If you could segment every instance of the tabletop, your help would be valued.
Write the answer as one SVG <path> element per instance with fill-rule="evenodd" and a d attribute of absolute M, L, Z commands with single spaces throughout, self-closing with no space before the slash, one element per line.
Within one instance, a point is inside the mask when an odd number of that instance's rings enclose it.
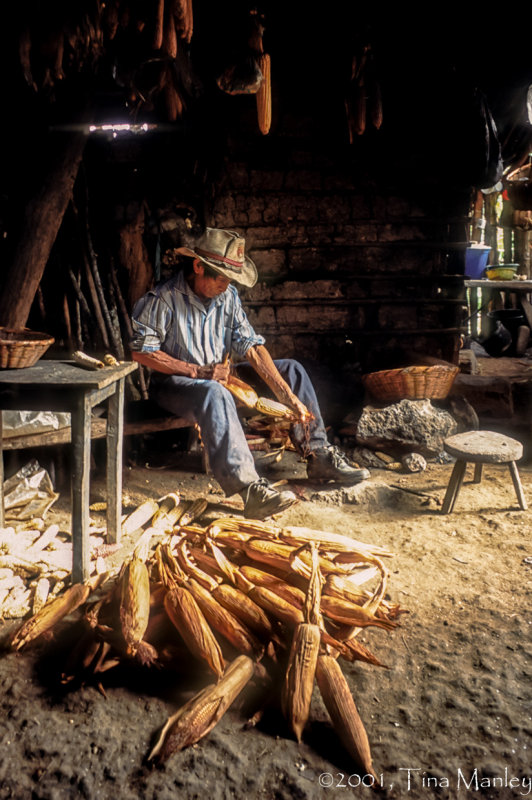
<path fill-rule="evenodd" d="M 486 279 L 472 279 L 464 281 L 466 288 L 474 288 L 495 289 L 511 291 L 521 291 L 532 292 L 532 280 L 511 280 L 501 281 Z"/>
<path fill-rule="evenodd" d="M 0 388 L 10 386 L 41 386 L 54 389 L 69 389 L 98 390 L 106 387 L 135 371 L 139 365 L 135 362 L 123 362 L 116 366 L 108 366 L 95 370 L 88 370 L 71 361 L 65 361 L 41 359 L 34 366 L 17 369 L 8 369 L 0 370 Z"/>

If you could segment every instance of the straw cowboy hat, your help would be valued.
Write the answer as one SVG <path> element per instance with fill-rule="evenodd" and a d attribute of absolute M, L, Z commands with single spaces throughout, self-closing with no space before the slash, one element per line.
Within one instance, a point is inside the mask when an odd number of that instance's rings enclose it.
<path fill-rule="evenodd" d="M 204 232 L 197 240 L 192 249 L 185 247 L 178 248 L 174 251 L 179 254 L 196 258 L 217 272 L 234 281 L 247 287 L 252 287 L 256 283 L 258 275 L 256 266 L 252 260 L 245 255 L 245 240 L 237 232 L 222 229 L 206 228 Z"/>

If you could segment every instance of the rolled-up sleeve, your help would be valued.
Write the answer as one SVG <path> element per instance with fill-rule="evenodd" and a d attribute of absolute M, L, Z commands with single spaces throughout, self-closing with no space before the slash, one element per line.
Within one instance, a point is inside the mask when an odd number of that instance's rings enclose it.
<path fill-rule="evenodd" d="M 256 333 L 251 325 L 243 308 L 240 299 L 235 291 L 235 298 L 232 334 L 232 349 L 239 355 L 243 357 L 245 356 L 250 347 L 265 344 L 265 338 L 261 335 Z"/>
<path fill-rule="evenodd" d="M 138 300 L 132 312 L 132 326 L 134 335 L 130 342 L 131 350 L 139 352 L 152 352 L 162 349 L 172 318 L 172 310 L 156 293 L 150 292 Z"/>

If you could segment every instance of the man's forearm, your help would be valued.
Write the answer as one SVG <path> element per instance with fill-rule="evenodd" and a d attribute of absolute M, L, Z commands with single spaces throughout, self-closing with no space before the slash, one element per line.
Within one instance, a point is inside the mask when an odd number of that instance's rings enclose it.
<path fill-rule="evenodd" d="M 286 404 L 292 404 L 295 396 L 288 385 L 284 380 L 277 369 L 267 349 L 262 345 L 257 345 L 251 347 L 246 353 L 246 358 L 258 374 L 264 381 L 279 401 Z"/>
<path fill-rule="evenodd" d="M 179 360 L 172 357 L 160 350 L 156 351 L 144 352 L 133 351 L 132 356 L 133 360 L 158 372 L 170 375 L 178 375 L 193 378 L 197 378 L 197 365 Z"/>

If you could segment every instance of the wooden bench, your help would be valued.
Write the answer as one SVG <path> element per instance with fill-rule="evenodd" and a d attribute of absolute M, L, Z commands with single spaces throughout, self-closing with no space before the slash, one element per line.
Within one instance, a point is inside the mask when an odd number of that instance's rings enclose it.
<path fill-rule="evenodd" d="M 126 411 L 127 413 L 123 432 L 124 436 L 136 435 L 177 429 L 193 426 L 191 422 L 182 418 L 169 415 L 152 402 L 153 401 L 134 401 L 128 404 Z M 67 444 L 71 442 L 71 429 L 69 425 L 56 430 L 52 430 L 29 434 L 9 436 L 3 439 L 3 450 L 15 450 L 62 444 Z M 91 421 L 91 439 L 100 439 L 105 438 L 107 433 L 107 419 L 95 417 Z"/>

